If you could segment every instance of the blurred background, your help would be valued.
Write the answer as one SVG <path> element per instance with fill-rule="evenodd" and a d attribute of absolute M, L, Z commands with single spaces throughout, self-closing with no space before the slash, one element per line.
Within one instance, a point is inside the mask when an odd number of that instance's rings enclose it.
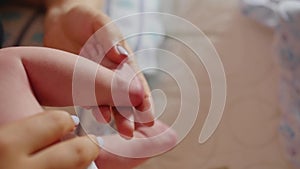
<path fill-rule="evenodd" d="M 211 138 L 203 144 L 198 143 L 198 138 L 209 108 L 211 96 L 210 84 L 205 67 L 194 62 L 195 56 L 183 45 L 167 37 L 161 44 L 163 48 L 182 58 L 192 69 L 198 83 L 201 98 L 199 114 L 195 124 L 184 140 L 178 146 L 168 153 L 156 157 L 137 168 L 142 169 L 182 169 L 194 169 L 198 168 L 205 169 L 276 169 L 291 168 L 284 157 L 284 150 L 279 140 L 278 124 L 280 117 L 280 111 L 278 105 L 278 68 L 272 52 L 273 30 L 258 24 L 241 14 L 238 0 L 228 0 L 224 1 L 216 0 L 165 0 L 160 2 L 160 10 L 184 18 L 202 30 L 214 45 L 224 65 L 227 82 L 227 98 L 225 110 L 221 123 Z M 165 114 L 159 118 L 170 124 L 174 122 L 180 101 L 180 96 L 170 79 L 165 78 L 154 84 L 165 92 L 168 102 Z M 185 26 L 174 23 L 164 25 L 165 31 L 174 33 L 183 39 L 197 40 L 197 35 L 190 32 Z M 170 60 L 164 60 L 164 56 L 158 56 L 158 64 L 172 64 Z"/>

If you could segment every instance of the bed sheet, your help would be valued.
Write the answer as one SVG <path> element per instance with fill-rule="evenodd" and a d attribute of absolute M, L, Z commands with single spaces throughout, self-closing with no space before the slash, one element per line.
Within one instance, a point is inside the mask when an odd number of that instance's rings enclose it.
<path fill-rule="evenodd" d="M 210 103 L 211 92 L 209 79 L 206 71 L 204 67 L 200 65 L 194 65 L 192 60 L 193 54 L 181 44 L 171 39 L 167 39 L 164 44 L 164 48 L 183 58 L 191 67 L 197 76 L 197 80 L 201 96 L 201 101 L 199 115 L 194 126 L 185 139 L 173 150 L 163 155 L 150 160 L 144 165 L 137 168 L 142 169 L 165 169 L 169 168 L 178 169 L 194 169 L 198 168 L 205 169 L 284 169 L 292 168 L 284 156 L 284 150 L 279 140 L 278 125 L 281 114 L 278 104 L 278 68 L 273 56 L 272 51 L 273 33 L 271 29 L 262 26 L 248 19 L 241 15 L 237 0 L 188 0 L 184 1 L 176 0 L 171 1 L 165 0 L 162 11 L 177 15 L 186 19 L 194 24 L 204 32 L 213 43 L 220 56 L 224 65 L 227 81 L 227 100 L 224 114 L 221 122 L 218 128 L 212 137 L 205 144 L 198 144 L 198 138 L 205 118 L 207 114 Z M 164 90 L 168 98 L 168 104 L 166 108 L 166 114 L 160 118 L 171 125 L 175 121 L 177 114 L 171 112 L 176 112 L 180 103 L 180 97 L 171 80 L 167 80 L 163 83 L 155 85 Z M 174 32 L 178 35 L 192 40 L 196 37 L 188 31 L 184 25 L 177 25 L 174 27 L 167 25 L 167 32 Z M 163 56 L 159 56 L 159 63 L 172 65 L 169 60 L 164 60 Z M 204 54 L 206 50 L 204 44 L 203 50 Z"/>

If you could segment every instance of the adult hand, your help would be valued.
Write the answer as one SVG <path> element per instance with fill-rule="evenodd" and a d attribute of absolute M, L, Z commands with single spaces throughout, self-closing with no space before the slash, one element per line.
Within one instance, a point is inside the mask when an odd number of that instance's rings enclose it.
<path fill-rule="evenodd" d="M 78 137 L 64 141 L 59 142 L 61 138 L 74 130 L 75 124 L 68 113 L 60 111 L 51 111 L 47 112 L 44 112 L 15 122 L 0 126 L 0 147 L 1 151 L 0 156 L 0 168 L 15 169 L 23 168 L 38 169 L 42 168 L 45 169 L 65 169 L 69 168 L 78 169 L 84 169 L 98 156 L 100 148 L 97 144 L 97 139 L 93 136 Z"/>
<path fill-rule="evenodd" d="M 96 116 L 100 112 L 94 110 L 96 119 L 101 122 L 110 121 L 111 115 L 112 113 L 117 122 L 116 125 L 121 135 L 129 138 L 133 136 L 133 132 L 135 128 L 140 125 L 152 126 L 154 123 L 154 119 L 151 104 L 152 100 L 151 100 L 149 87 L 142 73 L 137 73 L 139 71 L 132 57 L 127 57 L 132 55 L 132 51 L 122 37 L 121 33 L 115 25 L 111 24 L 105 27 L 111 20 L 99 10 L 99 0 L 88 0 L 90 2 L 61 0 L 62 1 L 49 1 L 48 5 L 47 16 L 45 22 L 45 33 L 44 44 L 49 47 L 55 48 L 71 52 L 77 54 L 81 51 L 81 55 L 99 64 L 116 72 L 123 73 L 129 79 L 135 79 L 134 83 L 142 82 L 144 93 L 143 100 L 140 105 L 134 105 L 137 111 L 121 108 L 121 110 L 125 110 L 125 112 L 119 112 L 120 108 L 116 108 L 110 109 L 110 105 L 99 106 L 102 117 Z M 130 114 L 134 115 L 134 123 L 128 119 Z M 105 55 L 105 58 L 99 62 L 101 55 Z M 118 68 L 125 69 L 128 71 L 119 71 Z M 101 28 L 103 30 L 99 33 L 95 32 Z M 88 45 L 92 48 L 85 49 Z M 138 78 L 132 78 L 137 75 Z"/>
<path fill-rule="evenodd" d="M 139 71 L 132 57 L 127 57 L 133 54 L 129 46 L 124 40 L 117 27 L 112 24 L 107 27 L 103 27 L 112 21 L 98 9 L 97 5 L 90 6 L 92 3 L 62 0 L 60 4 L 49 5 L 47 16 L 45 23 L 45 28 L 46 32 L 44 42 L 46 46 L 72 52 L 78 54 L 80 51 L 83 56 L 99 64 L 99 55 L 104 55 L 100 52 L 105 52 L 105 57 L 100 63 L 101 65 L 114 71 L 122 64 L 129 65 L 135 72 Z M 135 107 L 139 111 L 140 115 L 136 113 L 135 126 L 132 125 L 132 121 L 128 120 L 125 115 L 127 108 L 115 109 L 114 107 L 111 111 L 108 107 L 99 106 L 102 116 L 96 119 L 101 122 L 110 120 L 112 111 L 114 115 L 121 123 L 116 123 L 118 129 L 121 135 L 128 137 L 136 137 L 151 138 L 146 142 L 137 142 L 133 140 L 126 142 L 122 141 L 117 135 L 112 135 L 104 139 L 107 144 L 114 143 L 114 148 L 124 152 L 139 153 L 150 147 L 160 153 L 164 152 L 175 146 L 177 141 L 175 133 L 170 129 L 168 134 L 163 134 L 160 141 L 151 139 L 153 137 L 160 134 L 169 127 L 158 121 L 154 124 L 152 115 L 150 90 L 146 81 L 143 75 L 139 72 L 138 76 L 143 85 L 144 93 L 143 103 Z M 136 158 L 124 157 L 105 150 L 101 150 L 102 152 L 95 162 L 101 168 L 117 169 L 121 167 L 125 169 L 130 169 L 140 164 L 145 161 L 148 157 Z M 100 36 L 95 32 L 101 28 Z M 96 118 L 97 114 L 100 111 L 93 111 Z M 125 112 L 118 112 L 123 109 Z M 86 48 L 89 44 L 91 48 Z M 83 47 L 87 51 L 82 51 Z M 143 127 L 144 124 L 149 127 Z M 98 0 L 89 0 L 92 1 L 100 1 Z M 119 46 L 121 46 L 121 53 L 119 47 Z M 89 42 L 86 41 L 90 38 Z"/>
<path fill-rule="evenodd" d="M 62 50 L 77 54 L 79 54 L 82 47 L 89 37 L 100 28 L 110 21 L 108 17 L 103 14 L 100 10 L 102 0 L 88 0 L 84 1 L 80 0 L 54 0 L 48 0 L 46 4 L 47 12 L 45 20 L 45 27 L 44 44 L 45 46 Z"/>

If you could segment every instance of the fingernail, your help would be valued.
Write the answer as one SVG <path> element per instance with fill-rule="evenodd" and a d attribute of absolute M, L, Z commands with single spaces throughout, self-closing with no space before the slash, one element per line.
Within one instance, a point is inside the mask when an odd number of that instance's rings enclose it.
<path fill-rule="evenodd" d="M 79 125 L 80 120 L 79 119 L 77 116 L 73 115 L 71 115 L 71 117 L 73 121 L 76 126 Z"/>
<path fill-rule="evenodd" d="M 104 146 L 104 141 L 102 137 L 97 137 L 97 141 L 99 146 L 102 147 Z"/>
<path fill-rule="evenodd" d="M 128 56 L 129 55 L 128 52 L 125 48 L 120 45 L 116 45 L 116 49 L 118 50 L 119 54 Z"/>

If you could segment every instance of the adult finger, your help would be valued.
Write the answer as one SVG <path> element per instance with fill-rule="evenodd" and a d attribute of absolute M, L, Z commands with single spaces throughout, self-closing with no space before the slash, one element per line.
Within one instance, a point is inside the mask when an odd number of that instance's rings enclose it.
<path fill-rule="evenodd" d="M 135 122 L 148 126 L 153 126 L 154 124 L 154 118 L 153 114 L 154 114 L 152 106 L 153 105 L 152 100 L 150 88 L 142 72 L 138 73 L 136 73 L 137 78 L 142 84 L 144 91 L 144 95 L 143 100 L 141 104 L 135 107 L 137 111 L 136 112 L 138 113 L 135 113 Z M 139 72 L 139 68 L 133 58 L 129 58 L 128 60 L 127 58 L 127 63 L 132 67 L 135 72 Z M 132 52 L 130 48 L 126 42 L 123 42 L 122 45 L 128 52 L 128 53 L 132 54 Z"/>
<path fill-rule="evenodd" d="M 133 137 L 134 125 L 134 123 L 132 117 L 133 113 L 133 109 L 129 107 L 113 107 L 112 110 L 115 121 L 116 127 L 119 132 L 120 136 L 121 136 L 126 139 L 129 139 Z"/>
<path fill-rule="evenodd" d="M 37 153 L 32 156 L 32 160 L 39 161 L 39 168 L 50 169 L 62 169 L 71 168 L 75 169 L 80 168 L 87 168 L 92 161 L 95 160 L 98 155 L 100 150 L 98 140 L 95 136 L 86 136 L 82 137 L 77 137 L 54 145 Z"/>
<path fill-rule="evenodd" d="M 59 141 L 60 138 L 72 131 L 75 127 L 75 123 L 71 116 L 67 112 L 61 111 L 47 111 L 49 112 L 44 112 L 21 120 L 8 126 L 6 135 L 3 135 L 9 140 L 16 141 L 15 145 L 17 150 L 21 151 L 22 150 L 28 153 L 32 153 L 37 151 L 54 143 L 55 142 Z M 14 138 L 18 136 L 18 139 Z"/>
<path fill-rule="evenodd" d="M 93 107 L 92 110 L 93 115 L 98 122 L 103 123 L 107 123 L 111 121 L 111 111 L 110 106 L 101 106 L 97 107 Z"/>
<path fill-rule="evenodd" d="M 123 64 L 120 64 L 124 61 L 131 66 L 132 71 L 135 75 L 135 73 L 139 72 L 138 66 L 136 64 L 133 58 L 127 56 L 133 56 L 133 53 L 128 45 L 125 41 L 117 27 L 112 23 L 110 21 L 107 17 L 101 15 L 99 18 L 103 18 L 105 24 L 107 25 L 104 26 L 103 22 L 99 22 L 99 24 L 95 24 L 96 29 L 93 35 L 86 43 L 83 47 L 83 52 L 85 57 L 102 65 L 109 68 L 115 68 L 118 64 L 121 69 L 123 68 Z M 138 73 L 138 81 L 142 84 L 144 92 L 145 91 L 143 100 L 140 105 L 136 107 L 139 113 L 136 116 L 139 123 L 144 124 L 151 127 L 154 123 L 154 118 L 152 114 L 151 104 L 151 100 L 149 87 L 142 73 Z M 127 73 L 131 71 L 125 71 L 121 71 Z M 94 52 L 88 52 L 90 51 L 96 51 Z M 100 59 L 103 62 L 99 62 Z M 92 48 L 93 50 L 88 49 Z"/>
<path fill-rule="evenodd" d="M 86 58 L 98 63 L 103 66 L 110 69 L 116 69 L 121 63 L 127 59 L 129 54 L 128 53 L 122 46 L 118 44 L 116 45 L 110 44 L 112 45 L 109 49 L 105 49 L 103 43 L 108 43 L 106 42 L 99 42 L 98 40 L 94 40 L 94 39 L 93 35 L 86 44 L 85 44 L 80 53 L 80 55 Z"/>

